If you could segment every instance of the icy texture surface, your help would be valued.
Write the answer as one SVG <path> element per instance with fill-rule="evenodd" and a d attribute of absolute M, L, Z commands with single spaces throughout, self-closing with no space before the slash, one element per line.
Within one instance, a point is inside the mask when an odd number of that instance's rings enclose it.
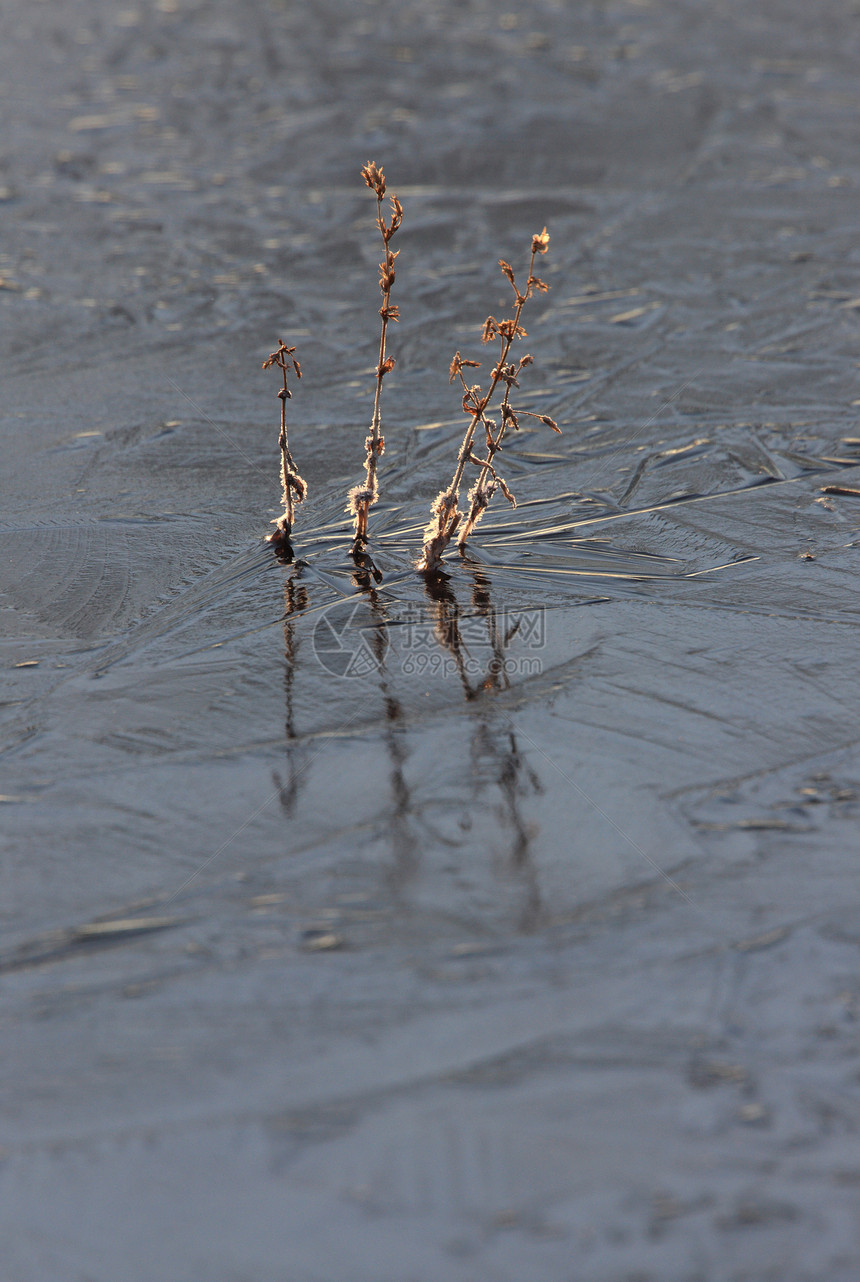
<path fill-rule="evenodd" d="M 3 507 L 0 523 L 3 1119 L 0 1210 L 7 1282 L 821 1282 L 860 1276 L 858 1119 L 860 695 L 853 673 L 860 510 L 857 7 L 847 3 L 633 0 L 626 4 L 288 3 L 277 0 L 7 0 L 0 13 L 0 81 L 8 119 L 0 153 Z M 508 300 L 497 258 L 519 264 L 544 223 L 553 240 L 540 269 L 553 288 L 530 305 L 522 405 L 559 421 L 561 438 L 536 424 L 512 438 L 502 457 L 518 509 L 497 495 L 469 550 L 433 585 L 413 573 L 430 500 L 448 480 L 464 420 L 446 374 L 453 350 L 481 360 L 480 324 Z M 375 158 L 406 205 L 383 419 L 387 447 L 370 527 L 382 581 L 371 588 L 349 564 L 344 492 L 359 479 L 372 399 L 378 301 L 373 201 L 358 175 Z M 291 445 L 312 496 L 299 512 L 293 564 L 280 564 L 261 540 L 277 504 L 277 400 L 260 364 L 280 336 L 296 346 L 306 374 L 289 405 Z"/>

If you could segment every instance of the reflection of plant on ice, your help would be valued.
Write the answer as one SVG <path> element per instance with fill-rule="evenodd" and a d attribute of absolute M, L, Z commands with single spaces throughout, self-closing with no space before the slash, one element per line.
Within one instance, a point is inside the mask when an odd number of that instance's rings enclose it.
<path fill-rule="evenodd" d="M 390 882 L 396 893 L 416 874 L 418 867 L 418 844 L 410 831 L 409 820 L 412 809 L 410 792 L 404 772 L 404 764 L 408 756 L 402 706 L 392 692 L 385 662 L 389 646 L 388 633 L 389 621 L 385 607 L 371 581 L 370 572 L 359 569 L 354 576 L 357 585 L 365 589 L 374 625 L 371 644 L 385 710 L 384 739 L 390 764 L 389 780 L 393 803 L 390 819 L 390 829 L 393 861 Z"/>
<path fill-rule="evenodd" d="M 424 585 L 430 604 L 432 627 L 427 633 L 452 660 L 460 679 L 471 727 L 469 798 L 465 806 L 463 830 L 469 832 L 479 799 L 488 787 L 498 789 L 500 800 L 495 809 L 505 840 L 505 849 L 493 863 L 499 873 L 519 883 L 518 925 L 523 932 L 536 928 L 542 914 L 539 881 L 533 858 L 532 830 L 521 809 L 525 798 L 542 791 L 540 780 L 520 752 L 513 726 L 492 696 L 512 688 L 504 656 L 519 626 L 502 624 L 491 599 L 491 580 L 475 567 L 470 611 L 464 617 L 446 576 L 426 577 Z M 407 774 L 409 721 L 395 687 L 405 676 L 396 667 L 389 669 L 390 631 L 395 624 L 367 568 L 358 568 L 352 578 L 362 594 L 350 605 L 344 621 L 336 620 L 334 629 L 345 658 L 360 651 L 364 657 L 359 669 L 352 662 L 338 674 L 356 679 L 366 697 L 368 680 L 374 678 L 382 697 L 384 716 L 380 738 L 389 763 L 387 774 L 390 808 L 376 811 L 392 848 L 388 882 L 397 896 L 420 872 L 422 847 L 430 837 L 451 846 L 451 839 L 436 832 L 426 812 L 427 799 L 416 796 Z M 299 562 L 284 587 L 284 630 L 287 778 L 273 774 L 284 814 L 293 815 L 307 764 L 302 755 L 302 734 L 296 729 L 294 717 L 294 684 L 303 653 L 299 638 L 303 617 L 313 608 L 311 593 L 300 580 L 303 567 Z M 484 621 L 490 652 L 485 671 L 472 681 L 467 666 L 468 652 L 460 623 L 467 619 Z M 332 674 L 331 656 L 320 652 L 315 633 L 312 649 L 318 661 Z M 475 832 L 479 843 L 485 835 Z"/>
<path fill-rule="evenodd" d="M 299 582 L 304 565 L 300 561 L 284 585 L 284 619 L 283 623 L 285 664 L 284 673 L 286 754 L 287 758 L 287 778 L 286 783 L 276 771 L 272 774 L 273 782 L 278 791 L 281 808 L 288 817 L 294 811 L 304 767 L 300 763 L 298 756 L 299 738 L 295 729 L 293 691 L 297 655 L 299 647 L 296 637 L 296 616 L 308 607 L 308 596 L 306 588 Z"/>
<path fill-rule="evenodd" d="M 475 614 L 485 621 L 491 657 L 482 676 L 474 684 L 469 681 L 469 663 L 470 653 L 462 634 L 460 609 L 446 576 L 440 575 L 426 582 L 425 590 L 433 605 L 435 630 L 434 634 L 440 646 L 451 654 L 467 701 L 473 701 L 486 692 L 510 689 L 511 685 L 507 669 L 506 652 L 519 627 L 519 621 L 515 621 L 506 631 L 500 625 L 490 594 L 490 580 L 479 569 L 473 569 L 472 602 Z"/>
<path fill-rule="evenodd" d="M 499 722 L 504 715 L 483 696 L 509 689 L 510 681 L 506 671 L 505 652 L 519 626 L 516 622 L 506 631 L 500 626 L 490 593 L 491 581 L 476 567 L 473 574 L 472 604 L 477 615 L 485 620 L 492 656 L 482 679 L 474 684 L 469 682 L 465 661 L 466 648 L 461 634 L 459 605 L 445 578 L 441 576 L 425 580 L 425 589 L 436 610 L 436 638 L 453 656 L 475 725 L 471 748 L 475 800 L 487 775 L 485 761 L 496 771 L 490 775 L 503 796 L 503 826 L 511 831 L 511 844 L 502 865 L 520 880 L 524 893 L 519 922 L 521 930 L 528 931 L 536 928 L 542 912 L 539 881 L 531 849 L 531 831 L 521 812 L 521 800 L 530 793 L 541 793 L 540 778 L 521 756 L 511 723 L 500 727 Z"/>

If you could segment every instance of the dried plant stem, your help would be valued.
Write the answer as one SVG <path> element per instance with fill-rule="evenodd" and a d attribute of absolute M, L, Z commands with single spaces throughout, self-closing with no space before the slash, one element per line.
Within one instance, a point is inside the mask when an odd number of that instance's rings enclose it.
<path fill-rule="evenodd" d="M 294 521 L 295 506 L 303 500 L 307 492 L 306 483 L 298 473 L 289 448 L 286 415 L 286 401 L 291 398 L 288 382 L 288 370 L 293 369 L 298 379 L 302 377 L 300 366 L 294 355 L 296 349 L 286 346 L 283 340 L 279 340 L 279 348 L 267 358 L 262 367 L 266 369 L 275 366 L 282 372 L 283 386 L 278 393 L 280 404 L 280 424 L 279 445 L 281 460 L 280 474 L 281 478 L 283 514 L 273 522 L 277 528 L 268 540 L 278 548 L 288 548 Z"/>
<path fill-rule="evenodd" d="M 520 321 L 524 305 L 535 288 L 544 291 L 549 287 L 533 274 L 536 255 L 547 251 L 549 237 L 545 229 L 533 237 L 526 289 L 520 292 L 511 265 L 500 259 L 500 267 L 514 289 L 517 303 L 513 317 L 499 322 L 490 316 L 484 324 L 483 341 L 500 338 L 500 353 L 485 394 L 478 385 L 468 387 L 462 372 L 465 367 L 477 368 L 480 363 L 462 359 L 458 351 L 451 364 L 451 381 L 459 377 L 464 392 L 463 408 L 471 417 L 459 451 L 455 471 L 448 489 L 438 495 L 431 509 L 432 519 L 426 530 L 422 557 L 418 569 L 431 572 L 439 569 L 442 557 L 452 537 L 459 530 L 460 550 L 499 486 L 513 506 L 515 501 L 504 480 L 495 470 L 494 460 L 509 424 L 518 427 L 518 416 L 510 405 L 511 387 L 518 387 L 517 376 L 523 367 L 532 363 L 532 356 L 523 356 L 516 366 L 508 361 L 515 338 L 526 337 Z M 459 506 L 459 491 L 467 463 L 473 463 L 480 468 L 478 479 L 469 493 L 470 507 L 464 523 Z M 505 392 L 500 404 L 501 422 L 497 424 L 487 417 L 487 411 L 500 383 L 505 383 Z M 478 458 L 472 450 L 479 423 L 485 428 L 487 458 Z M 530 414 L 556 430 L 556 424 L 547 416 Z"/>
<path fill-rule="evenodd" d="M 367 528 L 369 509 L 378 494 L 378 482 L 377 475 L 381 436 L 381 397 L 384 374 L 383 369 L 386 358 L 386 350 L 388 319 L 388 307 L 390 303 L 390 284 L 384 287 L 379 353 L 376 374 L 376 384 L 369 442 L 366 442 L 366 458 L 365 467 L 367 482 L 367 489 L 373 494 L 373 498 L 367 497 L 362 500 L 356 515 L 355 539 L 363 547 L 367 540 Z M 382 198 L 377 196 L 377 223 L 382 224 Z"/>
<path fill-rule="evenodd" d="M 281 424 L 279 442 L 281 454 L 281 469 L 282 499 L 288 524 L 291 529 L 294 519 L 294 510 L 293 491 L 290 481 L 290 474 L 296 470 L 289 450 L 286 423 L 286 397 L 281 399 Z"/>
<path fill-rule="evenodd" d="M 460 525 L 458 546 L 462 549 L 467 539 L 489 502 L 490 494 L 486 483 L 492 474 L 494 482 L 498 479 L 492 464 L 506 430 L 508 419 L 506 412 L 510 404 L 511 382 L 507 383 L 501 406 L 501 420 L 497 436 L 493 437 L 493 430 L 484 418 L 483 410 L 487 407 L 508 365 L 508 357 L 519 327 L 519 323 L 524 305 L 530 296 L 536 250 L 533 245 L 528 270 L 529 284 L 524 295 L 518 295 L 512 330 L 508 336 L 502 339 L 500 356 L 480 418 L 487 428 L 487 459 L 483 461 L 477 482 L 473 490 L 469 513 L 464 524 Z M 474 419 L 471 425 L 472 439 L 477 424 Z M 470 448 L 469 455 L 474 458 Z"/>
<path fill-rule="evenodd" d="M 351 555 L 361 558 L 368 542 L 368 521 L 370 508 L 378 499 L 378 459 L 384 453 L 385 443 L 381 431 L 381 399 L 383 378 L 394 367 L 395 359 L 387 355 L 386 347 L 389 321 L 399 321 L 399 309 L 391 304 L 391 290 L 395 277 L 394 261 L 399 251 L 390 250 L 390 242 L 402 222 L 403 209 L 396 195 L 390 196 L 391 222 L 386 224 L 383 214 L 383 201 L 386 190 L 384 172 L 371 162 L 361 170 L 367 186 L 374 190 L 377 200 L 377 223 L 383 240 L 384 260 L 379 264 L 380 274 L 379 282 L 384 301 L 380 310 L 381 328 L 372 419 L 370 433 L 365 440 L 365 484 L 349 490 L 347 511 L 354 517 L 354 537 Z"/>
<path fill-rule="evenodd" d="M 472 456 L 472 447 L 478 422 L 485 422 L 485 412 L 500 380 L 498 375 L 492 379 L 489 390 L 472 413 L 471 419 L 459 451 L 455 471 L 448 489 L 440 493 L 432 507 L 433 519 L 425 532 L 426 536 L 419 570 L 433 571 L 439 568 L 442 556 L 461 521 L 462 515 L 458 507 L 459 490 L 466 464 Z M 468 395 L 469 389 L 458 370 L 463 386 Z"/>

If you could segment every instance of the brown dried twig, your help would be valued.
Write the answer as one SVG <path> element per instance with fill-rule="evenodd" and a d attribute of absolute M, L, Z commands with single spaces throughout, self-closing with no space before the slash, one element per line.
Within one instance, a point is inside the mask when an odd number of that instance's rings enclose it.
<path fill-rule="evenodd" d="M 401 224 L 404 211 L 396 195 L 390 196 L 391 222 L 386 224 L 382 210 L 382 203 L 386 193 L 385 175 L 372 161 L 361 169 L 366 185 L 375 192 L 377 200 L 377 223 L 384 243 L 384 261 L 379 264 L 380 276 L 379 285 L 384 298 L 379 313 L 382 319 L 378 361 L 376 368 L 376 385 L 371 430 L 365 441 L 365 482 L 349 490 L 347 510 L 354 519 L 354 537 L 352 551 L 354 557 L 363 559 L 368 539 L 368 518 L 370 508 L 378 499 L 378 459 L 384 451 L 385 443 L 381 431 L 380 405 L 383 379 L 395 365 L 395 359 L 386 353 L 387 330 L 389 321 L 399 321 L 399 311 L 390 301 L 391 289 L 395 279 L 394 261 L 399 252 L 390 250 L 390 242 Z"/>
<path fill-rule="evenodd" d="M 279 347 L 263 363 L 263 370 L 275 366 L 282 372 L 283 386 L 278 393 L 280 404 L 280 427 L 279 444 L 281 456 L 281 475 L 283 514 L 272 522 L 277 527 L 267 540 L 279 549 L 289 550 L 295 506 L 307 496 L 307 484 L 297 471 L 289 449 L 286 420 L 286 401 L 292 397 L 288 385 L 288 373 L 293 370 L 297 378 L 301 378 L 301 368 L 294 355 L 296 349 L 285 345 L 284 341 L 279 339 Z"/>
<path fill-rule="evenodd" d="M 486 392 L 477 384 L 469 386 L 462 373 L 465 368 L 479 368 L 480 362 L 463 359 L 457 351 L 451 363 L 450 382 L 459 378 L 463 391 L 463 409 L 470 419 L 459 453 L 451 484 L 437 496 L 431 508 L 431 520 L 425 530 L 423 553 L 417 568 L 423 571 L 438 571 L 444 553 L 452 537 L 459 531 L 458 541 L 461 551 L 469 535 L 487 507 L 496 489 L 500 488 L 510 503 L 515 507 L 515 498 L 495 466 L 495 459 L 508 427 L 518 430 L 520 416 L 535 417 L 555 431 L 560 430 L 549 416 L 514 410 L 510 401 L 512 387 L 519 387 L 518 374 L 534 361 L 528 354 L 513 363 L 509 358 L 514 341 L 527 335 L 520 323 L 523 307 L 535 290 L 544 292 L 550 287 L 533 273 L 536 255 L 547 253 L 549 237 L 545 227 L 542 232 L 533 236 L 526 288 L 521 292 L 511 265 L 499 259 L 500 268 L 514 290 L 516 305 L 513 317 L 499 321 L 491 316 L 485 321 L 482 332 L 482 342 L 500 341 L 500 352 Z M 471 463 L 479 468 L 478 478 L 468 494 L 469 509 L 464 522 L 459 506 L 459 492 L 466 466 Z M 499 386 L 505 386 L 499 407 L 500 423 L 488 417 L 487 410 Z M 486 457 L 480 459 L 473 450 L 478 424 L 485 428 Z"/>

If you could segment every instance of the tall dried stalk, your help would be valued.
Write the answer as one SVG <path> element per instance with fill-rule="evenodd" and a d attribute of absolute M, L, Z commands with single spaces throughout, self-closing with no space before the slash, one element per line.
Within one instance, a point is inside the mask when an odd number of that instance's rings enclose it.
<path fill-rule="evenodd" d="M 285 345 L 284 341 L 279 339 L 279 348 L 263 362 L 263 370 L 275 366 L 282 372 L 283 386 L 278 393 L 280 404 L 280 426 L 279 445 L 281 457 L 281 477 L 283 514 L 272 522 L 277 527 L 268 540 L 279 550 L 289 550 L 295 506 L 305 498 L 307 491 L 306 483 L 297 471 L 289 449 L 286 419 L 286 401 L 292 397 L 288 385 L 288 373 L 292 368 L 297 378 L 301 378 L 301 368 L 294 355 L 296 349 Z"/>
<path fill-rule="evenodd" d="M 361 172 L 367 186 L 375 192 L 377 200 L 377 225 L 382 236 L 384 248 L 384 261 L 379 264 L 380 276 L 379 285 L 384 298 L 379 313 L 382 318 L 378 361 L 376 369 L 376 385 L 371 430 L 365 441 L 366 460 L 365 467 L 366 478 L 364 484 L 353 487 L 349 492 L 347 510 L 354 519 L 353 556 L 361 560 L 368 541 L 368 518 L 370 508 L 378 499 L 378 459 L 384 451 L 385 443 L 381 431 L 381 416 L 380 407 L 383 378 L 395 366 L 395 359 L 385 353 L 389 321 L 399 321 L 399 309 L 390 303 L 391 289 L 395 279 L 394 261 L 400 251 L 391 251 L 390 242 L 402 223 L 403 209 L 396 195 L 390 196 L 391 220 L 387 225 L 383 217 L 382 204 L 387 189 L 383 170 L 371 162 L 362 168 Z"/>
<path fill-rule="evenodd" d="M 533 236 L 525 291 L 519 290 L 512 267 L 505 260 L 498 260 L 501 270 L 514 289 L 516 305 L 513 317 L 499 321 L 491 316 L 483 323 L 482 342 L 500 341 L 500 352 L 486 392 L 477 384 L 468 386 L 462 372 L 466 368 L 480 368 L 480 362 L 463 359 L 457 351 L 451 363 L 450 382 L 459 377 L 463 390 L 463 410 L 471 417 L 458 455 L 456 468 L 449 487 L 439 493 L 431 508 L 431 520 L 426 528 L 423 552 L 418 568 L 423 571 L 435 571 L 441 566 L 442 556 L 455 533 L 460 530 L 458 542 L 461 549 L 492 498 L 496 488 L 501 488 L 509 502 L 515 507 L 515 500 L 505 481 L 495 469 L 494 461 L 509 425 L 518 430 L 520 416 L 535 417 L 555 431 L 560 431 L 551 418 L 526 411 L 514 411 L 510 403 L 511 389 L 519 386 L 517 376 L 524 367 L 533 363 L 531 355 L 525 355 L 515 364 L 508 360 L 515 340 L 527 336 L 519 321 L 524 307 L 534 290 L 545 292 L 550 287 L 534 274 L 535 255 L 547 253 L 549 237 L 545 227 L 542 232 Z M 479 467 L 479 475 L 468 495 L 469 510 L 464 523 L 459 506 L 459 489 L 468 463 Z M 472 448 L 479 423 L 485 428 L 486 458 L 479 458 Z M 500 423 L 486 416 L 492 400 L 500 384 L 505 390 L 499 407 Z"/>

